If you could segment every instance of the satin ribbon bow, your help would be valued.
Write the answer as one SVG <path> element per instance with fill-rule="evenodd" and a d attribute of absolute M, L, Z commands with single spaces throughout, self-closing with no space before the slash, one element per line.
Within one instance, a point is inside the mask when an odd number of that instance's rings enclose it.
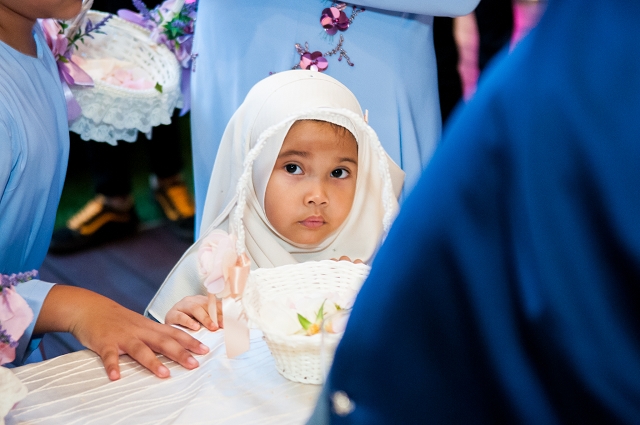
<path fill-rule="evenodd" d="M 72 50 L 68 43 L 66 36 L 62 33 L 62 29 L 56 21 L 52 19 L 43 19 L 41 24 L 45 37 L 45 39 L 55 58 L 67 105 L 68 120 L 71 122 L 81 115 L 81 107 L 70 90 L 70 86 L 75 86 L 94 87 L 93 79 L 79 66 L 73 62 L 71 52 Z"/>
<path fill-rule="evenodd" d="M 217 228 L 202 240 L 198 251 L 199 271 L 208 294 L 208 312 L 215 325 L 219 325 L 217 321 L 218 310 L 217 303 L 221 299 L 225 333 L 225 344 L 228 358 L 233 358 L 249 350 L 249 332 L 248 321 L 241 304 L 241 300 L 250 270 L 250 260 L 245 253 L 238 255 L 235 248 L 236 238 Z"/>

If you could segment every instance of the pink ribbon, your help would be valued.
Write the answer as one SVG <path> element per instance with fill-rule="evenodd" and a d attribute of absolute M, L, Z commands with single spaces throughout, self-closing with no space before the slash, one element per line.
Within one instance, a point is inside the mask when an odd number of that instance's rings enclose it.
<path fill-rule="evenodd" d="M 244 291 L 250 270 L 250 260 L 245 252 L 241 255 L 237 256 L 236 263 L 232 266 L 228 268 L 225 274 L 225 285 L 223 291 L 217 294 L 209 294 L 208 313 L 217 326 L 217 302 L 218 296 L 222 299 L 222 306 L 225 334 L 224 336 L 227 355 L 229 358 L 233 358 L 249 350 L 249 332 L 248 321 L 243 309 L 241 302 L 242 295 Z"/>
<path fill-rule="evenodd" d="M 33 319 L 33 312 L 25 300 L 18 294 L 14 288 L 3 288 L 0 294 L 0 332 L 4 332 L 5 335 L 16 341 L 20 338 Z M 15 345 L 12 344 L 0 343 L 0 365 L 11 362 L 15 359 Z"/>
<path fill-rule="evenodd" d="M 43 19 L 41 23 L 47 44 L 51 50 L 56 62 L 67 105 L 68 120 L 73 121 L 81 115 L 81 108 L 70 89 L 71 86 L 93 87 L 94 83 L 91 77 L 79 66 L 73 62 L 71 54 L 72 50 L 58 23 L 52 19 Z"/>

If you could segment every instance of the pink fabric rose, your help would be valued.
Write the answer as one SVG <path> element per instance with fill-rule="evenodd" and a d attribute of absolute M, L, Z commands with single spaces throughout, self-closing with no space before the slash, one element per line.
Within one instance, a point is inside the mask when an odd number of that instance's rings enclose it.
<path fill-rule="evenodd" d="M 33 313 L 25 300 L 16 292 L 14 288 L 10 287 L 3 289 L 0 295 L 0 332 L 6 337 L 15 342 L 20 338 L 33 319 Z M 15 358 L 15 344 L 6 343 L 0 343 L 0 364 L 12 362 Z"/>
<path fill-rule="evenodd" d="M 235 266 L 238 257 L 235 246 L 236 242 L 235 237 L 222 230 L 216 229 L 204 238 L 201 242 L 198 251 L 198 261 L 199 273 L 208 292 L 214 294 L 220 294 L 225 288 L 225 282 L 228 278 L 230 269 Z"/>

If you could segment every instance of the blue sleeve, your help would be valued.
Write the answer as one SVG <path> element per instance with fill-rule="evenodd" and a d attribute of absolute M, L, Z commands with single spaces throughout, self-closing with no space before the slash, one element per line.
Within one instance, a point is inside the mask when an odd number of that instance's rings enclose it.
<path fill-rule="evenodd" d="M 7 186 L 11 170 L 11 165 L 12 157 L 11 152 L 12 148 L 9 129 L 1 118 L 0 114 L 0 152 L 3 154 L 0 154 L 0 200 L 2 200 L 6 186 Z"/>
<path fill-rule="evenodd" d="M 437 16 L 460 16 L 465 15 L 473 11 L 479 2 L 479 0 L 431 0 L 427 1 L 405 0 L 396 0 L 392 1 L 384 0 L 360 0 L 357 4 L 361 6 L 374 8 L 398 12 L 412 13 L 424 15 Z"/>
<path fill-rule="evenodd" d="M 21 365 L 38 346 L 42 338 L 42 335 L 33 335 L 34 328 L 42 306 L 50 290 L 55 284 L 36 279 L 34 279 L 16 286 L 16 292 L 25 299 L 34 314 L 34 318 L 19 340 L 19 344 L 16 350 L 16 356 L 13 365 L 17 366 Z"/>

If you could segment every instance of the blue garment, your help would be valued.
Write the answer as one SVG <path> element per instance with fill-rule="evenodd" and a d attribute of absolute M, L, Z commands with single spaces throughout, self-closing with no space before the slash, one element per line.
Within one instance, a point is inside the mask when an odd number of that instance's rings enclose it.
<path fill-rule="evenodd" d="M 405 193 L 413 186 L 430 157 L 440 135 L 441 128 L 436 66 L 432 35 L 433 15 L 461 15 L 471 12 L 479 0 L 400 0 L 396 1 L 366 0 L 360 3 L 368 9 L 356 17 L 348 30 L 328 37 L 319 22 L 322 10 L 332 3 L 320 0 L 277 0 L 261 1 L 241 0 L 230 2 L 202 0 L 199 4 L 193 51 L 197 56 L 192 77 L 192 110 L 191 115 L 196 208 L 196 236 L 199 232 L 203 208 L 217 149 L 227 123 L 252 86 L 273 72 L 289 70 L 301 60 L 294 44 L 308 42 L 310 51 L 328 52 L 337 44 L 341 33 L 344 37 L 343 46 L 354 66 L 349 66 L 345 60 L 338 61 L 337 56 L 328 57 L 329 65 L 325 72 L 345 84 L 357 97 L 363 109 L 368 110 L 370 122 L 389 155 L 406 172 Z M 352 8 L 345 10 L 350 17 Z"/>
<path fill-rule="evenodd" d="M 583 1 L 551 1 L 540 23 L 509 57 L 503 57 L 486 73 L 473 100 L 457 114 L 413 193 L 408 197 L 356 301 L 346 333 L 338 349 L 321 404 L 332 406 L 336 391 L 343 390 L 355 409 L 344 417 L 331 413 L 331 423 L 537 424 L 640 423 L 640 149 L 640 26 L 640 3 L 635 0 Z"/>
<path fill-rule="evenodd" d="M 37 24 L 33 34 L 37 44 L 37 58 L 27 56 L 0 42 L 0 273 L 7 274 L 22 272 L 40 268 L 48 249 L 65 176 L 69 151 L 69 140 L 66 105 L 54 58 L 47 46 L 40 29 Z M 24 360 L 35 322 L 43 301 L 52 285 L 37 279 L 17 286 L 17 290 L 27 301 L 34 312 L 34 320 L 21 339 L 16 354 L 16 364 Z"/>

